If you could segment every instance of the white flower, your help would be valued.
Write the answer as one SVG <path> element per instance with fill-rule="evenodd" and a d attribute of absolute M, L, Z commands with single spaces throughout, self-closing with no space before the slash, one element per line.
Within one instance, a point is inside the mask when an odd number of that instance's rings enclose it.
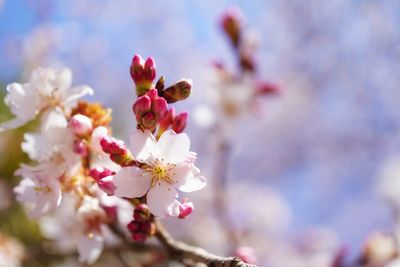
<path fill-rule="evenodd" d="M 18 201 L 32 205 L 33 207 L 29 214 L 31 218 L 38 218 L 52 210 L 60 204 L 61 200 L 61 193 L 60 182 L 53 177 L 49 177 L 46 169 L 42 165 L 38 168 L 31 167 L 23 164 L 20 169 L 16 171 L 16 174 L 23 177 L 19 185 L 14 188 L 14 192 L 16 193 Z"/>
<path fill-rule="evenodd" d="M 100 203 L 98 199 L 93 197 L 85 196 L 81 205 L 77 211 L 76 218 L 77 216 L 77 222 L 83 227 L 83 231 L 82 236 L 79 237 L 77 247 L 78 245 L 79 259 L 80 261 L 85 263 L 92 264 L 97 260 L 101 253 L 103 249 L 104 243 L 104 237 L 102 236 L 101 229 L 102 224 L 106 219 L 106 215 L 104 211 L 100 206 Z"/>
<path fill-rule="evenodd" d="M 83 263 L 92 264 L 97 260 L 103 250 L 104 242 L 104 238 L 100 235 L 84 235 L 80 237 L 77 246 L 78 244 L 79 261 Z"/>
<path fill-rule="evenodd" d="M 116 187 L 115 195 L 119 197 L 126 197 L 130 198 L 141 197 L 147 193 L 147 203 L 152 214 L 158 216 L 175 215 L 168 206 L 173 205 L 175 200 L 178 196 L 178 190 L 184 192 L 191 192 L 199 190 L 206 186 L 206 179 L 198 174 L 201 172 L 193 164 L 195 154 L 189 151 L 190 145 L 190 141 L 187 135 L 183 133 L 177 134 L 171 130 L 165 132 L 157 142 L 153 135 L 148 131 L 143 132 L 138 130 L 131 137 L 131 151 L 136 160 L 146 165 L 143 168 L 133 167 L 122 168 L 114 177 L 114 183 Z"/>
<path fill-rule="evenodd" d="M 80 160 L 79 155 L 76 154 L 73 149 L 74 145 L 74 137 L 71 131 L 68 127 L 68 122 L 61 110 L 55 109 L 48 112 L 46 112 L 42 118 L 41 129 L 39 133 L 29 133 L 24 135 L 25 140 L 22 144 L 22 150 L 29 155 L 30 159 L 38 161 L 40 163 L 45 162 L 54 167 L 53 175 L 57 178 L 67 172 L 69 177 L 76 171 L 77 171 L 80 165 Z"/>
<path fill-rule="evenodd" d="M 4 123 L 0 125 L 0 131 L 18 127 L 33 119 L 41 112 L 49 108 L 53 108 L 59 106 L 67 107 L 75 100 L 86 95 L 90 95 L 93 94 L 93 90 L 89 87 L 84 85 L 71 88 L 72 78 L 71 69 L 65 68 L 59 71 L 48 68 L 38 68 L 32 72 L 29 83 L 19 84 L 21 83 L 12 83 L 7 86 L 7 95 L 5 98 L 5 102 L 12 112 L 17 117 L 12 120 Z"/>

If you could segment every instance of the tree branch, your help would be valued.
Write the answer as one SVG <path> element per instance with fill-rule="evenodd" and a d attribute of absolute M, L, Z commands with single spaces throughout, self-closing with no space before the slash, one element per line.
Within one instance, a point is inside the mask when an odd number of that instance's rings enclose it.
<path fill-rule="evenodd" d="M 212 254 L 201 248 L 189 245 L 185 243 L 175 240 L 164 227 L 157 218 L 153 218 L 157 229 L 156 236 L 161 243 L 165 246 L 169 254 L 170 258 L 181 262 L 188 265 L 192 265 L 196 263 L 203 263 L 208 265 L 206 266 L 217 267 L 258 267 L 255 265 L 248 264 L 237 258 L 233 257 L 223 257 Z"/>

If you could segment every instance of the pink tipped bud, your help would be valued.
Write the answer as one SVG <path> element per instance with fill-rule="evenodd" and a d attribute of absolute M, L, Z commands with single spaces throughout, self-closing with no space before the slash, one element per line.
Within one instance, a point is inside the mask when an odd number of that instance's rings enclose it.
<path fill-rule="evenodd" d="M 130 69 L 130 73 L 132 78 L 135 82 L 137 95 L 140 96 L 144 95 L 152 86 L 152 84 L 156 76 L 156 71 L 155 64 L 154 60 L 150 57 L 145 62 L 138 54 L 134 55 Z"/>
<path fill-rule="evenodd" d="M 131 221 L 127 226 L 128 231 L 132 233 L 137 232 L 139 231 L 141 227 L 141 223 L 138 221 Z"/>
<path fill-rule="evenodd" d="M 140 55 L 136 54 L 135 54 L 132 60 L 130 71 L 131 76 L 135 83 L 139 82 L 143 79 L 142 75 L 143 71 L 143 67 L 144 61 L 142 57 Z"/>
<path fill-rule="evenodd" d="M 82 140 L 76 140 L 74 143 L 74 152 L 78 154 L 83 157 L 86 157 L 88 155 L 89 151 L 89 149 L 86 143 Z"/>
<path fill-rule="evenodd" d="M 256 85 L 256 92 L 254 92 L 258 95 L 276 95 L 280 93 L 280 87 L 276 84 L 271 83 L 266 81 L 258 81 Z"/>
<path fill-rule="evenodd" d="M 192 202 L 187 202 L 185 201 L 179 205 L 179 213 L 178 217 L 182 219 L 186 218 L 187 216 L 191 214 L 194 209 L 194 206 Z"/>
<path fill-rule="evenodd" d="M 180 81 L 162 91 L 162 97 L 164 97 L 167 101 L 167 103 L 173 103 L 178 101 L 183 100 L 189 97 L 191 93 L 192 85 L 192 80 L 188 79 L 181 79 Z"/>
<path fill-rule="evenodd" d="M 168 107 L 166 100 L 163 98 L 157 98 L 153 103 L 153 110 L 157 118 L 159 119 L 163 117 L 167 111 Z"/>
<path fill-rule="evenodd" d="M 102 148 L 103 151 L 108 154 L 119 155 L 123 155 L 128 153 L 127 149 L 123 141 L 107 136 L 106 136 L 101 139 L 100 144 Z"/>
<path fill-rule="evenodd" d="M 93 127 L 91 119 L 88 117 L 80 114 L 76 114 L 71 118 L 69 122 L 69 126 L 73 133 L 77 135 L 84 135 L 88 134 L 92 131 Z"/>
<path fill-rule="evenodd" d="M 103 178 L 99 180 L 98 179 L 98 184 L 99 188 L 109 195 L 110 196 L 114 195 L 114 192 L 116 188 L 113 182 L 113 176 L 107 176 Z"/>
<path fill-rule="evenodd" d="M 151 99 L 146 95 L 144 95 L 136 99 L 135 103 L 133 105 L 132 109 L 134 113 L 136 116 L 140 116 L 151 109 Z"/>
<path fill-rule="evenodd" d="M 161 128 L 165 131 L 174 121 L 175 115 L 175 111 L 174 107 L 171 107 L 160 120 L 159 122 L 160 128 Z"/>
<path fill-rule="evenodd" d="M 221 20 L 221 26 L 224 31 L 229 38 L 232 43 L 235 47 L 238 47 L 240 41 L 242 24 L 243 26 L 244 17 L 240 9 L 236 7 L 233 7 L 229 9 L 222 15 Z"/>
<path fill-rule="evenodd" d="M 103 178 L 108 176 L 113 175 L 116 173 L 104 167 L 96 167 L 92 169 L 91 168 L 89 175 L 94 179 L 97 181 L 98 181 Z"/>
<path fill-rule="evenodd" d="M 133 217 L 135 221 L 146 221 L 150 219 L 151 215 L 151 214 L 149 210 L 147 205 L 145 204 L 139 204 L 134 210 L 134 212 Z"/>
<path fill-rule="evenodd" d="M 133 240 L 140 243 L 144 243 L 147 239 L 147 235 L 143 233 L 139 233 L 141 232 L 137 233 L 132 233 L 131 236 Z"/>
<path fill-rule="evenodd" d="M 181 133 L 186 128 L 188 116 L 188 112 L 183 112 L 181 113 L 175 117 L 171 127 L 176 133 Z"/>
<path fill-rule="evenodd" d="M 255 253 L 255 250 L 251 247 L 244 246 L 239 248 L 235 251 L 234 255 L 239 258 L 246 263 L 251 264 L 256 264 L 257 260 Z"/>
<path fill-rule="evenodd" d="M 146 80 L 146 81 L 151 82 L 153 82 L 156 76 L 156 68 L 154 59 L 152 57 L 148 57 L 146 61 L 144 67 L 144 72 Z"/>

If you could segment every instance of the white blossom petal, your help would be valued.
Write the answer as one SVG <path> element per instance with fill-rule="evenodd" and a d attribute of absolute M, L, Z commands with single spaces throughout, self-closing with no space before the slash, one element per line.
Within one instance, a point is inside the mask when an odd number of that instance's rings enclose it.
<path fill-rule="evenodd" d="M 141 197 L 147 192 L 150 187 L 151 183 L 151 179 L 150 175 L 143 170 L 136 167 L 124 167 L 114 176 L 113 181 L 116 188 L 114 192 L 116 196 L 121 197 L 126 197 L 130 198 Z"/>
<path fill-rule="evenodd" d="M 151 133 L 151 132 L 146 130 L 146 131 L 137 130 L 131 135 L 130 140 L 131 143 L 130 150 L 135 159 L 142 162 L 149 158 L 151 156 L 158 156 L 157 143 L 154 137 Z"/>
<path fill-rule="evenodd" d="M 174 204 L 174 200 L 179 196 L 175 188 L 171 185 L 165 182 L 161 182 L 155 185 L 151 188 L 147 194 L 147 204 L 151 213 L 156 216 L 160 217 L 164 217 L 170 213 L 168 209 L 170 205 Z"/>
<path fill-rule="evenodd" d="M 184 133 L 176 134 L 173 130 L 168 130 L 162 134 L 157 144 L 160 155 L 166 162 L 174 164 L 180 163 L 188 160 L 190 153 L 189 148 L 190 150 L 190 140 L 188 136 Z"/>
<path fill-rule="evenodd" d="M 99 257 L 103 249 L 104 243 L 104 239 L 103 237 L 99 235 L 89 236 L 85 235 L 85 236 L 80 237 L 78 241 L 78 245 L 79 261 L 85 263 L 89 264 L 93 264 Z"/>
<path fill-rule="evenodd" d="M 72 88 L 67 91 L 67 95 L 64 101 L 65 103 L 69 103 L 74 101 L 84 96 L 89 95 L 93 95 L 94 93 L 93 89 L 90 87 L 86 85 L 81 85 Z"/>
<path fill-rule="evenodd" d="M 186 173 L 186 176 L 182 183 L 179 185 L 178 190 L 189 193 L 203 189 L 207 184 L 207 181 L 205 177 L 198 175 L 200 174 L 200 170 L 192 164 L 190 164 L 190 171 Z M 178 167 L 177 165 L 177 169 L 179 169 Z"/>

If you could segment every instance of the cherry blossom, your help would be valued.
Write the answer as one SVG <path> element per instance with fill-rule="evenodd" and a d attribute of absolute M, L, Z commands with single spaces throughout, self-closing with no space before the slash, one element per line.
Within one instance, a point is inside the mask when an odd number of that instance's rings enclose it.
<path fill-rule="evenodd" d="M 183 133 L 177 135 L 174 131 L 170 130 L 163 133 L 157 143 L 153 135 L 148 131 L 143 132 L 138 130 L 131 135 L 131 151 L 136 160 L 144 164 L 144 168 L 139 168 L 134 166 L 122 168 L 114 177 L 115 191 L 115 196 L 132 198 L 141 197 L 147 193 L 147 203 L 152 214 L 161 217 L 167 215 L 178 216 L 169 210 L 169 206 L 173 205 L 175 200 L 178 196 L 178 190 L 182 192 L 191 192 L 199 190 L 206 186 L 206 179 L 200 175 L 200 170 L 193 165 L 194 154 L 189 151 L 190 145 L 190 141 L 187 135 Z"/>
<path fill-rule="evenodd" d="M 39 167 L 34 168 L 27 165 L 23 165 L 20 169 L 16 171 L 16 175 L 19 175 L 23 177 L 18 186 L 14 187 L 14 191 L 17 195 L 17 200 L 21 202 L 27 203 L 33 206 L 29 214 L 33 218 L 38 218 L 52 210 L 60 204 L 61 200 L 61 191 L 60 182 L 53 177 L 48 177 L 48 168 Z"/>
<path fill-rule="evenodd" d="M 64 68 L 60 70 L 56 70 L 49 68 L 38 68 L 32 72 L 31 76 L 28 83 L 12 83 L 7 86 L 7 95 L 5 98 L 5 102 L 15 116 L 15 118 L 0 125 L 0 130 L 5 130 L 18 127 L 33 119 L 41 112 L 47 109 L 51 109 L 58 106 L 67 108 L 70 105 L 76 100 L 84 96 L 93 94 L 93 90 L 89 87 L 85 85 L 77 86 L 71 88 L 72 80 L 72 74 L 70 68 Z"/>

